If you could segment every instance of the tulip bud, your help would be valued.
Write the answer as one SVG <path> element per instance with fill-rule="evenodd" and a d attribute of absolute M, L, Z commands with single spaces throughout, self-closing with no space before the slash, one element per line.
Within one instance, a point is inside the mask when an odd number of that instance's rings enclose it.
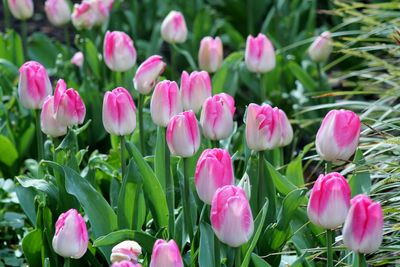
<path fill-rule="evenodd" d="M 234 99 L 230 95 L 223 93 L 207 98 L 203 105 L 201 113 L 200 122 L 204 136 L 209 139 L 214 140 L 220 140 L 229 137 L 233 130 L 233 117 L 235 110 L 235 106 Z"/>
<path fill-rule="evenodd" d="M 163 72 L 165 68 L 166 64 L 162 60 L 162 56 L 155 55 L 150 57 L 140 65 L 136 72 L 133 83 L 136 90 L 140 93 L 145 95 L 149 93 L 153 88 L 157 81 L 159 77 Z"/>
<path fill-rule="evenodd" d="M 214 39 L 211 37 L 205 37 L 201 40 L 200 47 L 198 57 L 200 68 L 208 72 L 213 73 L 217 71 L 221 67 L 223 59 L 223 46 L 220 38 L 218 36 Z"/>
<path fill-rule="evenodd" d="M 349 159 L 354 154 L 359 142 L 360 130 L 360 119 L 353 111 L 343 110 L 331 110 L 324 118 L 316 136 L 316 149 L 321 158 L 326 161 L 330 161 L 336 164 L 340 164 Z"/>
<path fill-rule="evenodd" d="M 211 85 L 211 81 L 210 77 L 208 73 L 204 71 L 197 72 L 196 70 L 189 75 L 186 71 L 183 71 L 181 77 L 181 90 L 182 102 L 184 110 L 193 110 L 196 114 L 200 110 L 204 102 L 207 98 L 211 96 L 211 92 L 212 90 Z"/>
<path fill-rule="evenodd" d="M 248 199 L 250 200 L 251 196 L 251 188 L 250 179 L 247 173 L 245 172 L 242 178 L 239 182 L 238 186 L 242 188 L 245 192 Z"/>
<path fill-rule="evenodd" d="M 8 0 L 8 6 L 13 16 L 17 19 L 21 20 L 25 20 L 30 18 L 33 16 L 34 6 L 33 1 L 31 0 Z"/>
<path fill-rule="evenodd" d="M 166 127 L 171 118 L 176 115 L 182 112 L 182 107 L 180 93 L 176 82 L 172 82 L 168 80 L 161 81 L 156 86 L 152 95 L 150 106 L 151 115 L 153 122 L 157 125 L 162 127 Z"/>
<path fill-rule="evenodd" d="M 132 40 L 126 33 L 117 31 L 112 31 L 114 32 L 107 31 L 104 41 L 104 59 L 107 66 L 113 71 L 122 72 L 126 71 L 130 69 L 135 65 L 136 61 L 136 51 Z"/>
<path fill-rule="evenodd" d="M 73 13 L 71 17 L 72 19 L 72 23 L 78 30 L 85 29 L 90 29 L 94 26 L 99 26 L 108 20 L 109 12 L 111 8 L 112 2 L 108 2 L 101 0 L 83 0 L 81 4 L 75 4 Z"/>
<path fill-rule="evenodd" d="M 311 45 L 308 50 L 308 53 L 311 59 L 316 62 L 323 62 L 327 60 L 332 51 L 332 48 L 331 33 L 327 31 L 326 31 L 321 34 L 321 35 L 317 37 Z"/>
<path fill-rule="evenodd" d="M 232 163 L 230 155 L 228 151 L 223 149 L 213 148 L 215 149 L 207 149 L 203 151 L 200 157 L 197 162 L 195 174 L 195 180 L 196 188 L 198 195 L 201 200 L 207 204 L 211 204 L 214 195 L 217 189 L 226 185 L 230 185 L 234 184 L 234 176 Z"/>
<path fill-rule="evenodd" d="M 66 24 L 70 21 L 71 17 L 71 12 L 70 7 L 66 0 L 46 0 L 44 8 L 48 19 L 53 25 L 57 26 L 61 26 Z"/>
<path fill-rule="evenodd" d="M 77 66 L 78 67 L 82 67 L 84 62 L 84 57 L 83 53 L 79 51 L 75 53 L 71 60 L 71 63 Z"/>
<path fill-rule="evenodd" d="M 254 230 L 254 225 L 252 213 L 248 200 L 244 191 L 242 188 L 232 185 L 226 185 L 226 186 L 219 188 L 214 195 L 211 206 L 211 214 L 210 218 L 213 230 L 220 241 L 232 247 L 238 247 L 244 244 L 251 238 Z"/>
<path fill-rule="evenodd" d="M 151 259 L 150 263 L 150 267 L 184 267 L 183 263 L 179 248 L 174 240 L 166 241 L 159 238 L 155 243 L 153 247 Z"/>
<path fill-rule="evenodd" d="M 20 101 L 22 105 L 26 108 L 31 109 L 40 109 L 43 103 L 47 96 L 52 94 L 52 87 L 46 69 L 39 63 L 34 61 L 30 61 L 23 64 L 19 70 L 20 75 L 19 80 L 18 92 Z"/>
<path fill-rule="evenodd" d="M 198 150 L 200 146 L 200 137 L 199 128 L 195 114 L 191 111 L 186 111 L 174 116 L 169 122 L 167 127 L 166 138 L 169 148 L 172 154 L 183 157 L 190 157 L 194 155 Z"/>
<path fill-rule="evenodd" d="M 60 124 L 54 117 L 54 97 L 52 96 L 48 96 L 45 101 L 42 108 L 41 113 L 41 129 L 43 133 L 52 137 L 57 137 L 65 135 L 67 132 L 67 127 L 63 125 Z"/>
<path fill-rule="evenodd" d="M 314 224 L 327 229 L 333 229 L 344 223 L 350 204 L 351 192 L 347 181 L 342 175 L 336 172 L 333 172 L 326 175 L 321 174 L 315 183 L 310 196 L 307 210 L 310 221 Z"/>
<path fill-rule="evenodd" d="M 64 80 L 60 79 L 57 84 L 54 94 L 54 106 L 55 118 L 60 124 L 68 127 L 73 125 L 82 124 L 84 120 L 86 112 L 85 104 L 83 102 L 78 92 L 70 87 L 67 91 L 67 87 Z"/>
<path fill-rule="evenodd" d="M 167 16 L 163 21 L 161 25 L 161 33 L 162 39 L 168 43 L 182 43 L 186 41 L 187 37 L 187 33 L 188 33 L 185 20 L 184 17 L 181 12 L 175 11 L 170 11 L 170 12 Z"/>
<path fill-rule="evenodd" d="M 284 111 L 283 111 L 279 109 L 279 123 L 281 131 L 281 138 L 280 147 L 285 146 L 291 143 L 293 139 L 293 130 L 291 125 Z"/>
<path fill-rule="evenodd" d="M 112 252 L 111 254 L 110 261 L 113 263 L 117 262 L 128 261 L 133 263 L 137 263 L 139 255 L 141 255 L 142 252 L 141 247 L 137 242 L 129 240 L 125 240 L 112 248 Z"/>
<path fill-rule="evenodd" d="M 52 245 L 55 252 L 59 255 L 66 258 L 71 258 L 78 259 L 82 257 L 85 253 L 87 249 L 88 245 L 88 234 L 85 222 L 81 215 L 74 209 L 69 209 L 66 213 L 62 213 L 59 217 L 56 223 L 55 228 L 56 226 L 55 234 L 52 241 Z"/>
<path fill-rule="evenodd" d="M 351 201 L 351 206 L 344 224 L 343 231 L 343 241 L 346 246 L 355 252 L 364 253 L 372 253 L 377 251 L 382 242 L 383 236 L 383 212 L 380 204 L 371 200 L 370 198 L 364 195 L 356 195 Z"/>
<path fill-rule="evenodd" d="M 129 261 L 124 261 L 126 260 L 119 262 L 112 263 L 111 267 L 142 267 L 142 265 L 138 263 L 134 263 Z"/>
<path fill-rule="evenodd" d="M 275 68 L 276 61 L 275 56 L 275 51 L 273 45 L 269 39 L 263 34 L 259 33 L 257 37 L 254 37 L 250 35 L 248 36 L 246 44 L 245 59 L 245 63 L 247 67 L 250 72 L 260 73 L 264 73 L 270 71 Z"/>
<path fill-rule="evenodd" d="M 104 96 L 103 107 L 103 124 L 107 132 L 114 135 L 123 136 L 130 134 L 135 130 L 136 126 L 136 108 L 131 96 L 125 88 L 119 87 L 110 92 L 106 92 Z"/>

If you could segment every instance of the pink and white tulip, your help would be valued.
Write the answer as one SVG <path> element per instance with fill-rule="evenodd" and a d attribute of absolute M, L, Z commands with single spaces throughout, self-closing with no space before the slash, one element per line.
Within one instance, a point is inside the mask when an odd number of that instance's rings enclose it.
<path fill-rule="evenodd" d="M 138 257 L 142 254 L 142 250 L 140 245 L 136 242 L 131 240 L 125 240 L 112 248 L 112 252 L 110 258 L 111 263 L 113 263 L 127 261 L 134 263 L 138 263 Z"/>
<path fill-rule="evenodd" d="M 326 61 L 329 57 L 332 51 L 332 46 L 331 33 L 327 31 L 326 31 L 321 34 L 321 35 L 317 37 L 311 45 L 308 50 L 308 53 L 311 59 L 316 62 L 322 62 Z"/>
<path fill-rule="evenodd" d="M 114 32 L 107 31 L 104 41 L 104 50 L 103 52 L 106 65 L 113 71 L 122 72 L 126 71 L 130 69 L 135 65 L 136 61 L 136 51 L 132 40 L 126 33 L 118 31 L 112 31 Z"/>
<path fill-rule="evenodd" d="M 162 61 L 162 57 L 157 55 L 153 55 L 143 62 L 139 67 L 136 72 L 133 83 L 136 90 L 140 93 L 145 95 L 149 93 L 153 88 L 157 82 L 159 77 L 163 72 L 166 66 L 165 62 Z"/>
<path fill-rule="evenodd" d="M 178 156 L 184 157 L 184 158 L 193 156 L 198 150 L 200 146 L 200 132 L 197 120 L 195 115 L 193 111 L 186 111 L 174 116 L 169 122 L 167 128 L 166 137 L 167 143 L 171 153 Z"/>
<path fill-rule="evenodd" d="M 268 72 L 275 68 L 276 61 L 275 56 L 275 51 L 273 45 L 269 39 L 263 34 L 259 33 L 257 37 L 254 37 L 250 35 L 248 36 L 246 44 L 245 57 L 245 63 L 247 67 L 250 72 L 261 73 Z"/>
<path fill-rule="evenodd" d="M 53 25 L 57 26 L 61 26 L 67 24 L 71 19 L 71 10 L 69 5 L 67 1 L 65 0 L 46 0 L 44 8 L 48 19 Z"/>
<path fill-rule="evenodd" d="M 179 248 L 174 240 L 166 241 L 159 238 L 155 243 L 153 247 L 151 259 L 149 267 L 183 267 L 183 261 L 180 252 Z"/>
<path fill-rule="evenodd" d="M 279 123 L 281 131 L 281 138 L 280 147 L 286 146 L 287 145 L 291 143 L 293 139 L 293 129 L 285 113 L 285 112 L 280 109 L 279 110 Z"/>
<path fill-rule="evenodd" d="M 123 260 L 125 261 L 116 262 L 111 265 L 111 267 L 142 267 L 142 265 L 138 263 L 134 263 L 129 261 Z"/>
<path fill-rule="evenodd" d="M 333 229 L 343 224 L 346 218 L 350 205 L 351 191 L 348 183 L 342 175 L 336 172 L 333 172 L 326 175 L 321 174 L 316 181 L 310 195 L 307 211 L 310 221 L 314 224 L 327 229 Z"/>
<path fill-rule="evenodd" d="M 199 63 L 201 69 L 211 73 L 215 72 L 221 67 L 223 59 L 223 47 L 221 39 L 217 36 L 214 40 L 212 37 L 207 36 L 201 40 L 200 47 L 198 55 L 198 59 Z"/>
<path fill-rule="evenodd" d="M 61 214 L 58 219 L 55 226 L 56 227 L 55 234 L 52 241 L 52 245 L 55 252 L 59 255 L 66 258 L 71 258 L 78 259 L 82 257 L 85 253 L 87 249 L 88 245 L 88 234 L 85 222 L 81 215 L 75 209 L 71 209 L 66 212 Z"/>
<path fill-rule="evenodd" d="M 34 6 L 33 1 L 31 0 L 8 0 L 8 6 L 11 13 L 15 18 L 21 20 L 25 20 L 30 18 L 33 16 Z"/>
<path fill-rule="evenodd" d="M 32 109 L 40 109 L 47 96 L 52 94 L 52 88 L 49 77 L 46 70 L 44 66 L 37 62 L 34 61 L 30 61 L 25 63 L 20 67 L 19 72 L 20 76 L 19 77 L 18 93 L 20 102 L 25 108 Z"/>
<path fill-rule="evenodd" d="M 79 4 L 75 4 L 73 12 L 71 17 L 72 23 L 77 30 L 86 29 L 90 29 L 96 26 L 100 26 L 109 19 L 109 13 L 111 9 L 112 1 L 94 0 L 84 0 Z"/>
<path fill-rule="evenodd" d="M 183 71 L 181 77 L 181 92 L 182 102 L 184 110 L 193 110 L 196 114 L 200 110 L 204 102 L 207 98 L 211 96 L 212 87 L 211 84 L 211 80 L 209 74 L 205 71 L 193 71 L 190 75 L 185 71 Z"/>
<path fill-rule="evenodd" d="M 358 116 L 353 111 L 343 110 L 331 110 L 324 118 L 316 136 L 316 149 L 318 153 L 323 160 L 332 162 L 338 164 L 348 160 L 356 151 L 359 142 L 361 122 Z"/>
<path fill-rule="evenodd" d="M 76 52 L 71 59 L 71 63 L 78 67 L 82 67 L 84 62 L 84 54 L 80 51 L 78 52 Z"/>
<path fill-rule="evenodd" d="M 41 129 L 43 133 L 52 137 L 57 137 L 65 135 L 67 132 L 67 128 L 66 126 L 61 124 L 55 119 L 54 114 L 54 97 L 52 96 L 48 96 L 44 102 L 43 105 L 41 112 Z"/>
<path fill-rule="evenodd" d="M 107 132 L 114 135 L 123 136 L 131 134 L 135 130 L 136 126 L 136 108 L 131 96 L 125 88 L 119 87 L 110 92 L 106 92 L 104 96 L 103 105 L 103 124 Z"/>
<path fill-rule="evenodd" d="M 170 13 L 166 16 L 161 25 L 161 35 L 164 41 L 171 44 L 176 43 L 183 43 L 186 41 L 188 32 L 186 24 L 184 17 L 182 13 L 177 11 L 170 11 Z"/>
<path fill-rule="evenodd" d="M 234 100 L 230 95 L 223 93 L 207 98 L 203 105 L 202 112 L 201 110 L 200 124 L 202 128 L 203 134 L 206 138 L 213 140 L 219 140 L 224 139 L 230 136 L 233 130 L 233 118 L 235 111 L 235 104 Z"/>
<path fill-rule="evenodd" d="M 238 247 L 250 240 L 254 230 L 254 225 L 252 213 L 249 203 L 243 188 L 232 185 L 226 185 L 226 186 L 219 188 L 214 195 L 211 206 L 211 213 L 210 218 L 212 227 L 219 240 L 232 247 Z"/>
<path fill-rule="evenodd" d="M 371 200 L 370 198 L 364 195 L 356 195 L 351 201 L 351 206 L 344 224 L 343 231 L 343 241 L 346 246 L 355 252 L 364 253 L 372 253 L 377 251 L 382 243 L 383 235 L 383 226 L 384 222 L 382 209 L 380 204 Z"/>
<path fill-rule="evenodd" d="M 173 81 L 165 80 L 158 83 L 155 88 L 151 99 L 150 106 L 150 110 L 152 119 L 155 124 L 162 127 L 166 127 L 171 118 L 176 115 L 182 112 L 182 108 L 180 92 L 177 83 Z"/>

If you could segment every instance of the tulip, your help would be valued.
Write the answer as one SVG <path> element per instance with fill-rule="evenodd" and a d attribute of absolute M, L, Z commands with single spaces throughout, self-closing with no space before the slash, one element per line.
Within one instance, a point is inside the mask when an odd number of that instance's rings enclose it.
<path fill-rule="evenodd" d="M 257 73 L 264 73 L 270 71 L 275 68 L 275 53 L 274 48 L 270 40 L 263 34 L 259 33 L 257 37 L 248 36 L 246 44 L 245 59 L 245 63 L 249 71 Z"/>
<path fill-rule="evenodd" d="M 61 256 L 67 258 L 71 258 L 78 259 L 82 257 L 85 253 L 87 249 L 88 245 L 88 234 L 85 222 L 81 215 L 75 209 L 71 209 L 66 212 L 61 214 L 58 219 L 55 226 L 56 227 L 55 234 L 52 241 L 52 245 L 55 252 Z"/>
<path fill-rule="evenodd" d="M 120 262 L 116 262 L 111 265 L 111 267 L 142 267 L 142 265 L 138 263 L 133 263 L 129 261 L 122 261 Z"/>
<path fill-rule="evenodd" d="M 377 251 L 382 242 L 383 236 L 383 212 L 380 204 L 371 200 L 370 198 L 364 195 L 356 195 L 351 201 L 351 206 L 344 224 L 343 231 L 343 241 L 345 245 L 353 251 L 363 253 L 372 253 Z"/>
<path fill-rule="evenodd" d="M 205 37 L 201 40 L 200 47 L 198 57 L 199 64 L 201 69 L 205 70 L 208 72 L 213 73 L 217 71 L 221 67 L 223 59 L 223 46 L 220 38 L 218 36 L 214 39 L 211 37 Z"/>
<path fill-rule="evenodd" d="M 348 160 L 354 154 L 359 142 L 360 130 L 360 119 L 353 111 L 343 110 L 331 110 L 324 118 L 316 136 L 316 149 L 318 153 L 323 160 L 332 162 L 338 164 Z"/>
<path fill-rule="evenodd" d="M 59 123 L 54 117 L 54 97 L 52 96 L 48 96 L 45 101 L 42 108 L 41 115 L 41 128 L 42 132 L 52 137 L 57 137 L 65 135 L 67 132 L 67 127 Z"/>
<path fill-rule="evenodd" d="M 120 136 L 124 136 L 130 134 L 135 130 L 136 126 L 136 108 L 131 96 L 125 88 L 119 87 L 112 91 L 105 94 L 103 104 L 103 124 L 105 128 L 108 133 Z"/>
<path fill-rule="evenodd" d="M 168 80 L 163 81 L 158 83 L 155 88 L 151 98 L 150 107 L 151 115 L 153 122 L 157 125 L 162 127 L 166 127 L 171 118 L 176 115 L 182 112 L 182 107 L 180 93 L 176 82 L 172 82 Z"/>
<path fill-rule="evenodd" d="M 85 105 L 77 91 L 71 88 L 67 89 L 65 82 L 61 79 L 60 79 L 57 84 L 54 95 L 54 107 L 55 117 L 59 122 L 61 124 L 69 127 L 73 125 L 82 124 L 84 120 L 86 112 Z"/>
<path fill-rule="evenodd" d="M 46 0 L 44 9 L 46 13 L 47 17 L 52 24 L 56 26 L 61 26 L 66 24 L 70 21 L 71 17 L 71 12 L 70 7 L 66 0 Z"/>
<path fill-rule="evenodd" d="M 73 12 L 71 17 L 73 25 L 79 30 L 84 29 L 90 29 L 95 26 L 99 26 L 108 20 L 110 8 L 110 5 L 112 5 L 112 2 L 108 2 L 100 0 L 83 0 L 81 4 L 75 4 Z"/>
<path fill-rule="evenodd" d="M 162 56 L 155 55 L 150 57 L 141 64 L 137 70 L 133 81 L 135 89 L 142 94 L 148 94 L 153 88 L 157 81 L 159 77 L 163 72 L 166 66 L 166 65 L 162 60 Z"/>
<path fill-rule="evenodd" d="M 281 138 L 280 147 L 285 146 L 291 143 L 293 139 L 293 130 L 291 125 L 284 111 L 283 111 L 279 109 L 279 123 L 281 131 Z"/>
<path fill-rule="evenodd" d="M 210 218 L 213 230 L 220 241 L 232 247 L 239 247 L 248 241 L 252 236 L 254 229 L 254 225 L 252 213 L 248 200 L 244 191 L 242 188 L 232 185 L 226 185 L 226 186 L 219 188 L 214 195 L 211 206 L 211 213 Z"/>
<path fill-rule="evenodd" d="M 207 98 L 205 101 L 201 112 L 200 123 L 205 137 L 212 140 L 220 140 L 229 137 L 233 130 L 233 116 L 235 112 L 235 106 L 234 99 L 230 95 L 223 93 Z"/>
<path fill-rule="evenodd" d="M 71 63 L 77 66 L 78 67 L 82 67 L 84 62 L 84 55 L 81 51 L 75 53 L 71 60 Z"/>
<path fill-rule="evenodd" d="M 307 211 L 311 222 L 326 229 L 333 229 L 344 223 L 350 206 L 351 193 L 349 185 L 345 178 L 340 174 L 336 172 L 333 172 L 326 175 L 321 174 L 315 183 L 310 196 Z"/>
<path fill-rule="evenodd" d="M 167 127 L 166 138 L 168 146 L 172 154 L 183 157 L 190 157 L 194 155 L 198 150 L 200 146 L 200 137 L 199 128 L 196 117 L 193 111 L 185 111 L 171 118 L 169 122 Z"/>
<path fill-rule="evenodd" d="M 181 12 L 175 11 L 170 11 L 170 12 L 167 16 L 163 21 L 161 25 L 161 35 L 164 41 L 171 44 L 176 43 L 182 43 L 186 41 L 187 37 L 187 33 L 188 33 L 185 20 L 184 17 Z"/>
<path fill-rule="evenodd" d="M 30 18 L 33 16 L 34 6 L 33 1 L 31 0 L 8 0 L 8 6 L 12 14 L 16 19 L 25 20 Z"/>
<path fill-rule="evenodd" d="M 203 151 L 200 157 L 197 162 L 195 174 L 195 180 L 196 188 L 198 195 L 201 200 L 207 204 L 211 204 L 214 195 L 217 189 L 226 185 L 230 185 L 234 184 L 234 179 L 233 168 L 231 159 L 230 155 L 228 151 L 223 149 L 213 148 L 215 149 L 207 149 Z"/>
<path fill-rule="evenodd" d="M 327 31 L 326 31 L 321 34 L 321 35 L 317 37 L 311 45 L 308 50 L 308 53 L 311 59 L 316 62 L 323 62 L 327 60 L 332 51 L 332 48 L 331 33 Z"/>
<path fill-rule="evenodd" d="M 159 238 L 155 243 L 153 247 L 151 259 L 150 263 L 150 267 L 184 267 L 183 263 L 179 248 L 174 240 L 166 241 Z"/>
<path fill-rule="evenodd" d="M 34 61 L 30 61 L 23 64 L 19 70 L 20 75 L 19 80 L 18 92 L 20 101 L 22 105 L 26 108 L 31 109 L 40 109 L 46 97 L 52 93 L 52 87 L 46 69 L 39 63 Z"/>
<path fill-rule="evenodd" d="M 142 252 L 141 247 L 137 242 L 129 240 L 125 240 L 112 248 L 112 252 L 111 254 L 110 261 L 113 263 L 117 262 L 128 261 L 133 263 L 137 263 L 139 255 L 141 255 Z"/>
<path fill-rule="evenodd" d="M 130 69 L 135 65 L 136 61 L 136 51 L 132 40 L 126 33 L 118 31 L 112 31 L 114 32 L 107 31 L 104 41 L 104 51 L 103 51 L 105 63 L 112 71 L 121 72 L 126 71 Z"/>
<path fill-rule="evenodd" d="M 186 71 L 183 71 L 181 77 L 181 90 L 182 102 L 184 110 L 193 110 L 196 114 L 200 110 L 204 102 L 207 98 L 211 96 L 211 92 L 212 90 L 211 85 L 211 81 L 210 77 L 208 73 L 204 71 L 197 72 L 196 70 L 189 75 Z"/>

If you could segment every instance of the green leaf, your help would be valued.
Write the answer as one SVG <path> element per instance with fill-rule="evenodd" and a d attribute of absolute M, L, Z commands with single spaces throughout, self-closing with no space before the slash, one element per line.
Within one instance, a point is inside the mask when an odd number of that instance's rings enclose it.
<path fill-rule="evenodd" d="M 290 182 L 287 178 L 278 172 L 273 165 L 272 165 L 267 161 L 265 161 L 267 168 L 268 172 L 272 179 L 278 192 L 279 192 L 284 195 L 288 194 L 294 190 L 298 189 L 294 184 Z"/>
<path fill-rule="evenodd" d="M 20 177 L 16 177 L 16 178 L 21 185 L 22 186 L 27 188 L 30 187 L 34 188 L 39 191 L 46 193 L 48 196 L 57 201 L 58 197 L 58 188 L 53 184 L 43 179 L 33 179 L 29 177 L 25 176 L 18 176 Z"/>
<path fill-rule="evenodd" d="M 202 222 L 201 221 L 200 228 L 200 239 L 199 256 L 198 258 L 199 262 L 199 266 L 204 266 L 211 267 L 215 266 L 215 260 L 214 262 L 215 257 L 214 252 L 214 233 L 210 225 L 206 223 Z"/>
<path fill-rule="evenodd" d="M 14 163 L 18 158 L 18 153 L 15 146 L 14 145 L 6 136 L 2 135 L 0 135 L 0 162 L 2 162 L 8 166 L 12 166 Z"/>
<path fill-rule="evenodd" d="M 352 197 L 358 194 L 367 194 L 370 192 L 371 188 L 371 180 L 370 173 L 366 170 L 362 170 L 364 171 L 357 171 L 353 174 L 352 174 L 348 180 L 351 191 Z M 363 166 L 365 163 L 365 159 L 364 159 L 362 151 L 359 149 L 357 149 L 353 162 L 356 166 L 357 167 Z"/>
<path fill-rule="evenodd" d="M 251 254 L 252 263 L 253 263 L 255 267 L 271 267 L 271 265 L 269 264 L 261 258 L 261 257 L 254 253 Z"/>
<path fill-rule="evenodd" d="M 224 61 L 221 67 L 213 76 L 212 82 L 213 94 L 217 94 L 222 92 L 226 92 L 233 96 L 234 96 L 238 88 L 238 83 L 239 79 L 238 68 L 243 59 L 243 52 L 234 52 L 229 55 Z"/>
<path fill-rule="evenodd" d="M 30 36 L 29 40 L 28 49 L 28 54 L 30 59 L 37 61 L 44 65 L 47 68 L 51 68 L 55 67 L 57 56 L 61 52 L 56 46 L 53 41 L 44 34 L 39 32 L 36 32 Z"/>
<path fill-rule="evenodd" d="M 29 219 L 32 225 L 36 225 L 36 218 L 35 201 L 36 191 L 32 188 L 26 188 L 22 186 L 18 185 L 15 190 L 19 201 L 19 203 L 25 213 Z"/>
<path fill-rule="evenodd" d="M 286 171 L 286 176 L 290 182 L 291 181 L 294 185 L 299 186 L 303 186 L 304 184 L 304 180 L 303 169 L 302 160 L 304 156 L 309 150 L 312 147 L 313 143 L 312 143 L 310 144 L 309 144 L 304 147 L 302 152 L 293 160 L 288 164 Z"/>
<path fill-rule="evenodd" d="M 100 69 L 98 52 L 96 47 L 90 39 L 86 38 L 85 41 L 85 46 L 86 46 L 84 50 L 86 54 L 85 55 L 85 60 L 87 60 L 88 64 L 96 77 L 97 78 L 99 79 L 100 77 Z"/>
<path fill-rule="evenodd" d="M 35 229 L 27 234 L 23 239 L 22 242 L 22 248 L 24 255 L 26 258 L 29 264 L 29 266 L 42 266 L 42 257 L 41 253 L 43 245 L 42 234 L 42 233 L 39 229 Z"/>
<path fill-rule="evenodd" d="M 155 152 L 155 159 L 154 164 L 155 174 L 165 192 L 166 183 L 165 170 L 166 166 L 165 165 L 165 148 L 166 150 L 165 143 L 165 131 L 162 127 L 158 127 L 157 132 L 157 138 Z"/>
<path fill-rule="evenodd" d="M 314 81 L 312 77 L 307 73 L 294 61 L 289 61 L 288 66 L 288 67 L 295 77 L 301 82 L 304 87 L 310 91 L 315 91 L 318 89 L 317 85 Z"/>

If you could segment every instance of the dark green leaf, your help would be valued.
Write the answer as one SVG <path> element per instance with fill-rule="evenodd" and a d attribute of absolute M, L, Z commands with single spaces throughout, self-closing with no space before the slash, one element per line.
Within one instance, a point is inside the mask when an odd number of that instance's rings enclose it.
<path fill-rule="evenodd" d="M 42 234 L 42 233 L 39 229 L 35 229 L 27 234 L 23 239 L 22 242 L 22 248 L 24 255 L 26 258 L 30 266 L 42 266 L 42 257 L 41 253 L 43 245 Z"/>
<path fill-rule="evenodd" d="M 14 145 L 6 136 L 2 135 L 0 135 L 0 162 L 2 162 L 8 166 L 12 166 L 16 159 L 17 160 L 18 158 L 18 153 L 15 146 Z"/>

